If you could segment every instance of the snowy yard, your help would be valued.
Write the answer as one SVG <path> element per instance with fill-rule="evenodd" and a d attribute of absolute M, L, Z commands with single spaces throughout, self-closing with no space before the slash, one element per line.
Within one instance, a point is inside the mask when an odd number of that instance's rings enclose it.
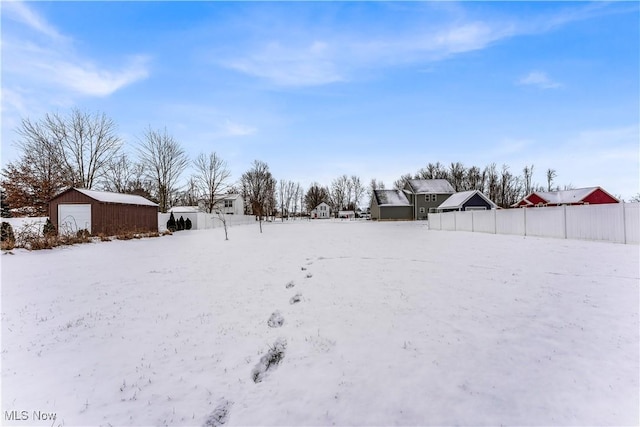
<path fill-rule="evenodd" d="M 56 414 L 55 425 L 637 425 L 639 421 L 639 246 L 632 245 L 429 230 L 420 222 L 386 223 L 343 221 L 268 223 L 260 236 L 257 225 L 231 227 L 226 243 L 222 229 L 185 232 L 154 239 L 97 243 L 37 252 L 15 251 L 15 255 L 2 255 L 2 424 L 52 426 L 51 415 Z"/>

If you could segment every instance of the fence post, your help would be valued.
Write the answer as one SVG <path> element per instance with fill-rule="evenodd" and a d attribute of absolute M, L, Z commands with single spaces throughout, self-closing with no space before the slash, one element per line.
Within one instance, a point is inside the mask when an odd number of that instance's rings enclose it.
<path fill-rule="evenodd" d="M 472 230 L 470 231 L 475 232 L 474 227 L 474 211 L 471 211 L 471 215 L 472 229 Z"/>
<path fill-rule="evenodd" d="M 495 208 L 497 209 L 493 209 L 494 215 L 494 234 L 497 234 L 497 210 L 499 209 Z"/>
<path fill-rule="evenodd" d="M 528 208 L 524 207 L 526 208 L 522 208 L 524 212 L 523 214 L 524 216 L 524 236 L 527 236 L 527 210 Z"/>
<path fill-rule="evenodd" d="M 567 215 L 566 211 L 567 209 L 567 205 L 563 205 L 563 211 L 564 229 L 564 238 L 567 239 L 567 234 L 568 236 L 567 229 Z"/>
<path fill-rule="evenodd" d="M 622 222 L 623 228 L 622 226 L 623 232 L 623 243 L 626 244 L 627 242 L 626 220 L 626 214 L 625 203 L 623 202 L 619 203 L 622 205 Z"/>

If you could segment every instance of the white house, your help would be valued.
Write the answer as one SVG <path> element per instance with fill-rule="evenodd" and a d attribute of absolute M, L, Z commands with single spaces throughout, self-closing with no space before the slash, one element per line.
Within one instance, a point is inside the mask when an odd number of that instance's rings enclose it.
<path fill-rule="evenodd" d="M 219 202 L 215 210 L 218 210 L 228 215 L 230 214 L 235 215 L 244 215 L 244 201 L 243 197 L 239 194 L 230 194 L 223 197 Z"/>
<path fill-rule="evenodd" d="M 311 218 L 314 219 L 327 219 L 331 217 L 331 212 L 330 207 L 327 203 L 323 202 L 322 201 L 319 205 L 314 208 L 311 212 Z"/>

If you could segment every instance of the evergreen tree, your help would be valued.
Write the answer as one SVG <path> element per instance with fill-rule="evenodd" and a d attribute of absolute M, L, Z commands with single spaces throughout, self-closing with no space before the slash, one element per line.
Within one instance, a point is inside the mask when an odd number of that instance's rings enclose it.
<path fill-rule="evenodd" d="M 3 222 L 2 221 L 0 230 L 1 236 L 1 240 L 4 241 L 14 241 L 15 239 L 14 233 L 11 225 L 7 222 Z"/>
<path fill-rule="evenodd" d="M 180 230 L 184 230 L 185 228 L 185 221 L 183 217 L 184 216 L 181 216 L 177 223 L 178 225 L 177 229 Z"/>
<path fill-rule="evenodd" d="M 48 236 L 55 235 L 56 233 L 56 229 L 54 225 L 51 222 L 49 218 L 47 218 L 47 220 L 43 228 L 43 234 L 46 238 Z"/>
<path fill-rule="evenodd" d="M 186 230 L 190 230 L 192 227 L 192 223 L 190 219 L 188 217 L 185 222 L 185 228 Z"/>
<path fill-rule="evenodd" d="M 9 209 L 9 206 L 6 199 L 6 193 L 4 189 L 0 189 L 0 202 L 1 212 L 0 216 L 4 218 L 8 218 L 11 217 L 11 213 Z"/>
<path fill-rule="evenodd" d="M 173 212 L 171 212 L 170 217 L 166 225 L 168 230 L 172 232 L 175 231 L 176 231 L 177 226 L 175 218 L 173 214 Z"/>

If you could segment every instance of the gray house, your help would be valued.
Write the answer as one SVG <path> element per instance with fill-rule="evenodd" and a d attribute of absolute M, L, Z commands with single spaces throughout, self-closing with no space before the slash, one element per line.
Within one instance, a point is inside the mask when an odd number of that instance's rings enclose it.
<path fill-rule="evenodd" d="M 428 212 L 436 212 L 438 207 L 453 194 L 455 193 L 453 186 L 445 179 L 412 179 L 407 181 L 402 191 L 406 196 L 413 209 L 410 219 L 427 219 Z"/>
<path fill-rule="evenodd" d="M 478 190 L 471 190 L 453 194 L 436 208 L 438 212 L 462 211 L 479 210 L 485 210 L 496 209 L 497 205 L 482 193 Z"/>
<path fill-rule="evenodd" d="M 371 219 L 376 220 L 411 220 L 413 208 L 403 191 L 397 190 L 374 190 L 371 202 Z"/>

